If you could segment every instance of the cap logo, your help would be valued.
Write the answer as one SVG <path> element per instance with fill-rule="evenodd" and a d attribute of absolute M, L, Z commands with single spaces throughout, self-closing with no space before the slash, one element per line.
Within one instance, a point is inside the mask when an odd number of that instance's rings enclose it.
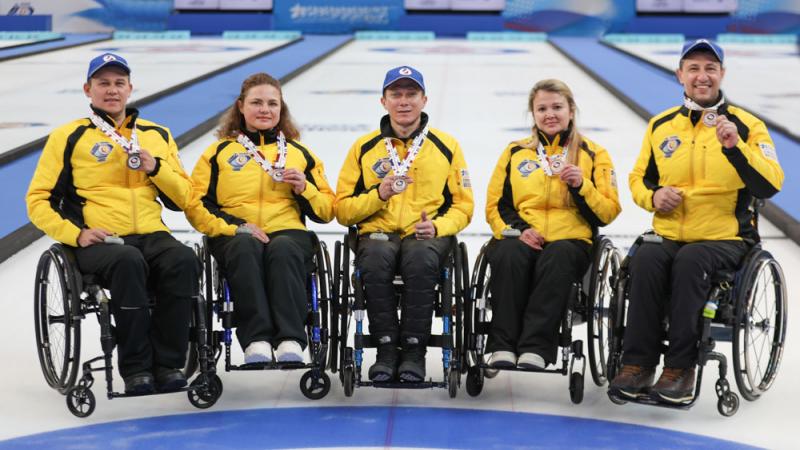
<path fill-rule="evenodd" d="M 401 75 L 407 76 L 412 74 L 412 70 L 407 67 L 402 67 L 404 68 L 400 68 L 398 72 Z"/>
<path fill-rule="evenodd" d="M 103 61 L 107 62 L 112 61 L 116 61 L 116 59 L 114 55 L 108 54 L 103 57 Z"/>

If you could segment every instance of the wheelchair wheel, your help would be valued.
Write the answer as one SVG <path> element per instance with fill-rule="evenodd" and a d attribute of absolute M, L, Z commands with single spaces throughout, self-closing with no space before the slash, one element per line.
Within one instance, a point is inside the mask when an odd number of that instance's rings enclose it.
<path fill-rule="evenodd" d="M 342 353 L 343 359 L 340 375 L 343 386 L 344 393 L 346 397 L 352 397 L 355 385 L 355 372 L 353 364 L 353 350 L 349 348 Z"/>
<path fill-rule="evenodd" d="M 96 400 L 94 395 L 88 387 L 81 385 L 80 385 L 69 388 L 66 392 L 66 400 L 67 406 L 70 412 L 77 417 L 82 418 L 87 417 L 93 413 L 96 406 Z"/>
<path fill-rule="evenodd" d="M 719 398 L 717 404 L 717 408 L 719 413 L 724 416 L 727 417 L 733 416 L 738 410 L 739 406 L 739 396 L 734 392 L 728 392 L 726 396 Z"/>
<path fill-rule="evenodd" d="M 80 292 L 75 273 L 76 265 L 68 251 L 60 244 L 55 244 L 42 254 L 38 263 L 35 280 L 34 316 L 38 355 L 42 372 L 49 386 L 64 394 L 75 385 L 80 359 Z"/>
<path fill-rule="evenodd" d="M 461 373 L 459 369 L 456 367 L 451 366 L 450 370 L 449 370 L 447 379 L 448 385 L 448 392 L 449 398 L 456 398 L 457 394 L 460 383 L 460 377 Z"/>
<path fill-rule="evenodd" d="M 584 395 L 584 377 L 582 373 L 575 372 L 570 375 L 570 380 L 569 389 L 571 402 L 575 404 L 579 404 L 582 402 Z"/>
<path fill-rule="evenodd" d="M 735 378 L 739 391 L 746 400 L 753 401 L 757 399 L 773 385 L 782 357 L 786 331 L 787 308 L 786 282 L 780 266 L 770 253 L 759 249 L 749 260 L 742 277 L 737 281 L 736 298 L 736 319 L 733 330 L 733 361 Z"/>
<path fill-rule="evenodd" d="M 478 367 L 470 367 L 468 370 L 466 382 L 466 388 L 467 392 L 471 397 L 475 397 L 479 395 L 482 391 L 484 382 L 483 371 Z"/>
<path fill-rule="evenodd" d="M 194 407 L 201 409 L 207 409 L 214 405 L 221 396 L 223 391 L 223 385 L 221 380 L 217 374 L 209 375 L 201 374 L 192 381 L 191 386 L 196 387 L 205 384 L 205 386 L 192 390 L 187 391 L 188 400 Z"/>
<path fill-rule="evenodd" d="M 607 366 L 610 347 L 611 325 L 611 320 L 609 316 L 611 299 L 614 295 L 613 281 L 619 270 L 621 259 L 619 253 L 614 247 L 611 241 L 606 238 L 601 238 L 600 242 L 596 249 L 589 279 L 589 292 L 586 299 L 587 323 L 587 338 L 590 369 L 593 381 L 598 386 L 603 386 L 607 381 Z"/>
<path fill-rule="evenodd" d="M 307 370 L 302 376 L 300 380 L 300 388 L 303 395 L 312 400 L 318 400 L 324 398 L 328 393 L 330 391 L 331 383 L 329 376 L 321 371 L 319 376 L 315 376 L 314 370 Z"/>
<path fill-rule="evenodd" d="M 489 287 L 491 271 L 486 255 L 488 243 L 484 243 L 480 250 L 473 269 L 471 281 L 471 288 L 465 303 L 465 336 L 467 359 L 464 363 L 473 362 L 469 367 L 485 364 L 485 353 L 487 336 L 481 333 L 482 323 L 491 323 L 491 301 Z M 497 372 L 488 369 L 484 372 L 485 378 L 493 378 Z M 479 302 L 483 302 L 484 307 L 479 309 Z"/>

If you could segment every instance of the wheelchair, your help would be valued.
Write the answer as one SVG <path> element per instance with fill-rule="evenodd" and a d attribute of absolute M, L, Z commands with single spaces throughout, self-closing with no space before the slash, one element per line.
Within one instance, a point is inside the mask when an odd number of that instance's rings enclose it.
<path fill-rule="evenodd" d="M 492 300 L 489 285 L 491 270 L 487 256 L 489 241 L 483 245 L 474 266 L 465 312 L 465 354 L 463 358 L 467 363 L 466 389 L 469 395 L 475 397 L 481 393 L 486 379 L 495 377 L 499 370 L 558 373 L 569 377 L 569 394 L 572 402 L 578 404 L 582 402 L 584 394 L 585 360 L 582 339 L 573 340 L 572 331 L 574 327 L 585 322 L 587 326 L 587 346 L 590 372 L 594 383 L 598 386 L 603 386 L 608 378 L 606 371 L 610 334 L 609 305 L 613 296 L 613 281 L 620 267 L 621 257 L 611 240 L 603 236 L 598 236 L 594 240 L 590 254 L 592 263 L 581 281 L 572 285 L 568 303 L 560 325 L 558 340 L 561 348 L 561 366 L 552 369 L 492 368 L 486 360 L 486 345 L 492 322 Z"/>
<path fill-rule="evenodd" d="M 313 400 L 323 399 L 328 393 L 331 386 L 330 377 L 325 373 L 328 352 L 329 288 L 331 281 L 330 259 L 326 244 L 320 241 L 313 232 L 309 232 L 314 246 L 313 264 L 315 269 L 307 276 L 308 314 L 306 324 L 310 362 L 282 362 L 254 363 L 238 365 L 231 363 L 231 348 L 233 341 L 233 329 L 236 325 L 234 317 L 235 298 L 232 298 L 229 286 L 222 269 L 209 251 L 208 238 L 204 236 L 202 245 L 195 248 L 203 261 L 203 279 L 201 285 L 209 299 L 205 313 L 205 321 L 212 325 L 207 328 L 207 340 L 213 350 L 213 359 L 216 364 L 221 357 L 224 349 L 224 357 L 225 371 L 280 370 L 308 369 L 301 377 L 299 385 L 304 396 Z M 221 325 L 221 330 L 213 330 L 214 316 Z"/>
<path fill-rule="evenodd" d="M 446 388 L 451 399 L 456 397 L 463 371 L 463 334 L 462 317 L 465 294 L 464 283 L 468 278 L 468 257 L 466 245 L 452 238 L 451 250 L 441 271 L 441 278 L 436 288 L 438 295 L 433 309 L 435 316 L 442 319 L 442 334 L 430 334 L 428 346 L 442 348 L 443 379 L 438 382 L 429 377 L 427 381 L 413 382 L 395 380 L 376 382 L 361 377 L 365 348 L 376 348 L 378 343 L 370 335 L 365 334 L 363 322 L 366 316 L 366 300 L 359 268 L 355 266 L 355 257 L 351 262 L 351 255 L 356 253 L 359 232 L 352 226 L 344 236 L 343 241 L 336 241 L 334 249 L 334 276 L 333 283 L 334 301 L 332 319 L 331 372 L 338 372 L 345 396 L 352 397 L 355 388 L 363 387 L 413 389 Z M 398 274 L 393 282 L 398 300 L 398 308 L 402 304 L 403 280 Z"/>
<path fill-rule="evenodd" d="M 780 265 L 759 243 L 748 250 L 737 269 L 719 271 L 711 276 L 712 286 L 705 305 L 716 304 L 716 311 L 707 307 L 699 321 L 701 328 L 697 374 L 693 396 L 690 401 L 680 404 L 662 403 L 645 394 L 636 398 L 622 397 L 609 390 L 609 399 L 616 404 L 631 402 L 675 409 L 690 409 L 699 397 L 704 366 L 711 360 L 718 362 L 719 377 L 715 385 L 718 412 L 724 416 L 733 416 L 738 410 L 740 402 L 737 393 L 732 391 L 727 378 L 727 359 L 724 354 L 714 351 L 717 342 L 731 342 L 734 378 L 740 395 L 749 401 L 755 401 L 773 385 L 782 358 L 787 324 L 787 305 L 786 282 Z M 660 242 L 661 237 L 649 231 L 638 237 L 623 261 L 614 284 L 614 296 L 610 304 L 611 343 L 607 369 L 609 378 L 613 378 L 620 370 L 629 296 L 630 259 L 643 242 Z M 666 340 L 668 324 L 664 321 L 664 351 L 668 345 Z"/>
<path fill-rule="evenodd" d="M 94 382 L 93 372 L 105 372 L 107 399 L 160 394 L 130 394 L 113 391 L 113 368 L 112 358 L 115 345 L 115 332 L 110 309 L 110 299 L 102 286 L 102 280 L 95 276 L 80 273 L 73 251 L 66 246 L 56 242 L 41 255 L 37 267 L 35 280 L 34 311 L 35 331 L 39 361 L 45 379 L 49 386 L 66 396 L 67 407 L 73 415 L 83 418 L 92 414 L 96 406 L 96 400 L 91 388 Z M 186 392 L 191 404 L 198 408 L 205 409 L 214 405 L 222 393 L 222 383 L 212 366 L 210 348 L 205 340 L 205 301 L 200 294 L 194 300 L 190 335 L 189 354 L 197 355 L 197 360 L 183 368 L 184 375 L 189 379 L 199 367 L 200 373 L 187 387 L 163 393 Z M 78 373 L 80 364 L 81 320 L 94 313 L 100 326 L 100 340 L 103 354 L 84 362 L 80 379 Z M 93 367 L 98 361 L 102 366 Z"/>

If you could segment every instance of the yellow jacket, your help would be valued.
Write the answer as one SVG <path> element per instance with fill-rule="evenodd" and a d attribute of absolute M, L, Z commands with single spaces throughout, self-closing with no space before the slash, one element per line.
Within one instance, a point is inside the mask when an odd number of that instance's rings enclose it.
<path fill-rule="evenodd" d="M 293 168 L 305 174 L 307 182 L 305 191 L 299 195 L 294 194 L 290 184 L 274 181 L 234 138 L 218 140 L 204 151 L 193 170 L 194 192 L 191 205 L 186 211 L 187 218 L 197 230 L 210 236 L 234 235 L 237 227 L 247 222 L 256 224 L 266 233 L 289 229 L 305 229 L 305 216 L 318 223 L 326 223 L 332 220 L 334 195 L 327 182 L 322 162 L 299 142 L 287 138 L 286 168 Z M 247 134 L 271 164 L 277 160 L 278 148 L 274 133 L 270 131 Z"/>
<path fill-rule="evenodd" d="M 454 235 L 467 226 L 471 219 L 474 206 L 469 176 L 461 148 L 455 138 L 435 128 L 430 128 L 422 146 L 408 173 L 413 181 L 404 192 L 384 201 L 378 197 L 378 186 L 385 175 L 392 173 L 384 138 L 390 137 L 402 161 L 405 157 L 414 137 L 420 133 L 427 123 L 429 117 L 423 112 L 421 126 L 406 141 L 396 138 L 391 128 L 388 115 L 382 118 L 380 129 L 360 137 L 351 147 L 339 175 L 336 198 L 336 217 L 341 224 L 346 226 L 357 225 L 360 233 L 378 232 L 397 233 L 404 237 L 414 233 L 414 225 L 420 222 L 421 212 L 425 211 L 436 227 L 438 237 Z"/>
<path fill-rule="evenodd" d="M 123 149 L 112 141 L 87 118 L 80 119 L 56 129 L 50 134 L 35 171 L 26 196 L 28 215 L 32 223 L 56 240 L 77 247 L 77 238 L 82 228 L 101 228 L 120 235 L 143 234 L 168 230 L 161 220 L 162 205 L 155 199 L 159 197 L 168 208 L 179 210 L 187 207 L 191 196 L 191 182 L 182 167 L 177 154 L 177 147 L 168 129 L 142 119 L 137 119 L 138 111 L 131 108 L 126 111 L 126 117 L 116 130 L 127 139 L 130 139 L 132 121 L 136 118 L 137 133 L 140 146 L 156 158 L 156 168 L 151 175 L 127 168 L 127 156 Z M 94 110 L 108 123 L 115 125 L 113 120 L 100 110 Z"/>
<path fill-rule="evenodd" d="M 653 194 L 662 186 L 673 186 L 683 191 L 681 204 L 669 213 L 655 213 L 652 225 L 658 234 L 670 239 L 685 242 L 705 240 L 758 240 L 758 235 L 752 224 L 752 213 L 749 208 L 753 198 L 768 198 L 778 192 L 782 186 L 784 174 L 778 162 L 773 143 L 763 122 L 740 108 L 724 103 L 717 111 L 737 125 L 740 139 L 736 148 L 724 149 L 716 138 L 716 128 L 704 125 L 699 112 L 689 110 L 684 106 L 672 108 L 652 118 L 648 126 L 639 156 L 628 179 L 635 203 L 649 211 L 654 211 Z"/>
<path fill-rule="evenodd" d="M 583 172 L 584 178 L 580 188 L 571 188 L 556 175 L 548 176 L 540 167 L 536 148 L 526 148 L 516 141 L 509 144 L 503 152 L 494 170 L 487 192 L 486 217 L 495 238 L 501 239 L 503 230 L 513 228 L 521 231 L 532 227 L 548 242 L 565 239 L 581 239 L 590 243 L 598 227 L 606 225 L 615 219 L 621 211 L 614 168 L 609 155 L 605 149 L 583 136 L 578 163 Z M 568 134 L 562 133 L 549 142 L 545 136 L 540 134 L 540 140 L 548 155 L 561 154 L 564 149 L 560 144 Z M 529 145 L 533 137 L 528 137 L 521 144 Z M 567 191 L 572 201 L 566 202 Z"/>

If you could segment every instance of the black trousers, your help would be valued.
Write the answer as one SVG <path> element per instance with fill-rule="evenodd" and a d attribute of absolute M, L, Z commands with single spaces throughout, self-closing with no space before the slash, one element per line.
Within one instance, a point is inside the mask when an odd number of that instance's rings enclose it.
<path fill-rule="evenodd" d="M 312 270 L 313 245 L 309 233 L 304 230 L 282 230 L 269 235 L 270 241 L 265 245 L 250 235 L 222 236 L 208 239 L 211 252 L 219 263 L 229 284 L 234 305 L 234 317 L 238 341 L 244 349 L 253 341 L 266 341 L 276 346 L 283 340 L 295 340 L 305 347 L 307 340 L 305 326 L 308 316 L 308 303 L 306 282 L 308 273 Z"/>
<path fill-rule="evenodd" d="M 547 363 L 555 363 L 557 356 L 559 327 L 567 308 L 572 285 L 583 277 L 590 263 L 590 244 L 580 240 L 561 240 L 547 243 L 540 252 L 535 250 L 518 239 L 491 240 L 487 256 L 491 269 L 490 288 L 492 296 L 492 323 L 487 348 L 488 352 L 509 351 L 519 354 L 531 352 L 541 355 Z"/>
<path fill-rule="evenodd" d="M 107 244 L 95 244 L 88 247 L 74 249 L 80 272 L 99 276 L 111 294 L 111 304 L 116 330 L 119 373 L 125 377 L 144 371 L 151 371 L 155 365 L 171 368 L 183 368 L 186 358 L 192 309 L 192 297 L 197 295 L 200 263 L 193 250 L 179 242 L 167 232 L 157 232 L 148 234 L 124 236 L 125 245 Z M 148 286 L 155 292 L 156 300 L 152 315 L 149 309 Z"/>
<path fill-rule="evenodd" d="M 436 300 L 435 288 L 441 277 L 441 268 L 450 251 L 453 241 L 453 237 L 446 237 L 418 240 L 411 236 L 401 239 L 396 235 L 389 235 L 389 241 L 375 240 L 363 235 L 359 239 L 356 263 L 361 271 L 367 302 L 370 334 L 380 343 L 395 343 L 426 346 L 430 335 L 433 307 Z M 395 275 L 398 271 L 402 277 L 404 285 L 401 309 L 402 323 L 398 320 L 396 291 L 392 284 Z"/>
<path fill-rule="evenodd" d="M 696 366 L 700 333 L 701 313 L 711 288 L 711 275 L 718 270 L 735 268 L 747 251 L 747 245 L 741 241 L 706 241 L 685 243 L 665 240 L 661 243 L 643 243 L 633 256 L 631 261 L 629 307 L 627 314 L 627 324 L 623 342 L 623 363 L 650 367 L 658 365 L 662 346 L 664 316 L 669 318 L 668 347 L 664 360 L 665 367 L 678 368 L 690 368 Z"/>

